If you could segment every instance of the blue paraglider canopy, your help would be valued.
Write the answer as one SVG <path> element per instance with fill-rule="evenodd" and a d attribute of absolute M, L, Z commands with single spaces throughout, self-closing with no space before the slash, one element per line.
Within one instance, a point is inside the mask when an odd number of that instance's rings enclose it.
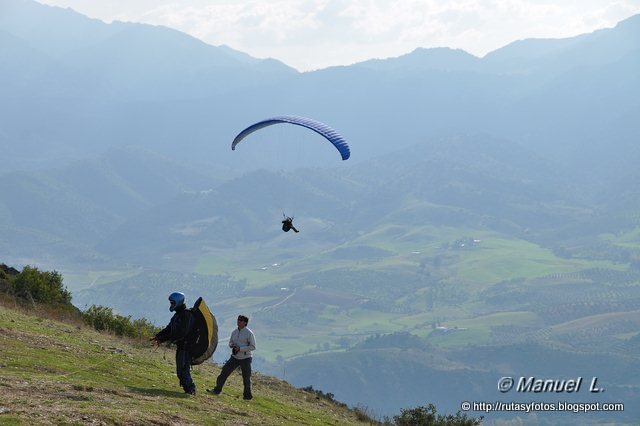
<path fill-rule="evenodd" d="M 285 115 L 270 118 L 260 121 L 251 125 L 238 134 L 234 139 L 231 146 L 232 150 L 235 150 L 237 144 L 241 142 L 245 137 L 252 133 L 265 127 L 270 126 L 275 124 L 286 123 L 292 124 L 304 127 L 312 130 L 324 137 L 338 150 L 343 160 L 347 160 L 350 156 L 350 149 L 344 137 L 327 125 L 312 119 L 303 117 L 295 116 Z"/>

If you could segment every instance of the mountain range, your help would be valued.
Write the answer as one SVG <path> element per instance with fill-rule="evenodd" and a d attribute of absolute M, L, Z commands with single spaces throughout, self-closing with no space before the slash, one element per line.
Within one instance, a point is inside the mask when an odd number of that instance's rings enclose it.
<path fill-rule="evenodd" d="M 344 133 L 352 144 L 355 162 L 444 135 L 487 133 L 509 139 L 545 155 L 566 160 L 578 156 L 590 167 L 603 163 L 602 152 L 607 151 L 607 170 L 629 157 L 615 154 L 620 144 L 630 148 L 639 131 L 634 115 L 638 110 L 639 16 L 630 17 L 613 28 L 562 40 L 522 40 L 478 58 L 457 49 L 418 49 L 404 56 L 302 73 L 272 59 L 256 60 L 226 47 L 215 47 L 171 29 L 140 24 L 91 20 L 74 12 L 25 0 L 3 0 L 0 22 L 4 63 L 0 71 L 4 99 L 1 142 L 11 169 L 36 164 L 67 161 L 102 152 L 109 146 L 134 144 L 190 161 L 196 158 L 247 170 L 257 166 L 273 165 L 274 156 L 260 146 L 234 156 L 228 148 L 234 135 L 251 122 L 273 115 L 288 113 L 318 118 Z M 326 166 L 334 157 L 325 156 L 313 163 Z M 298 134 L 284 134 L 281 139 L 295 139 Z"/>

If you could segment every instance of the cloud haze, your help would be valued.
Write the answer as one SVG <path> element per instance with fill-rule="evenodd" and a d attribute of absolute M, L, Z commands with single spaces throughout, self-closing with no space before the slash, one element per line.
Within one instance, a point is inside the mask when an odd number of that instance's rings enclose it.
<path fill-rule="evenodd" d="M 531 38 L 562 38 L 613 26 L 618 22 L 640 11 L 640 0 L 569 0 L 561 2 L 538 0 L 225 0 L 112 0 L 108 2 L 97 0 L 39 0 L 46 4 L 72 8 L 80 13 L 107 21 L 118 20 L 140 22 L 171 27 L 187 33 L 213 45 L 224 44 L 257 57 L 274 57 L 302 71 L 404 54 L 418 47 L 453 47 L 480 56 L 518 39 Z"/>

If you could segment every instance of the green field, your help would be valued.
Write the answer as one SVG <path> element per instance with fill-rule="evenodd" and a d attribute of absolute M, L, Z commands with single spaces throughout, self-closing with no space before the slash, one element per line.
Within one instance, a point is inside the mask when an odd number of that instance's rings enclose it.
<path fill-rule="evenodd" d="M 408 331 L 435 345 L 490 345 L 494 338 L 491 327 L 500 326 L 536 327 L 536 314 L 526 307 L 514 312 L 512 306 L 526 305 L 531 295 L 556 303 L 556 290 L 568 285 L 593 285 L 578 274 L 583 270 L 600 270 L 624 273 L 629 265 L 609 261 L 557 257 L 551 249 L 484 229 L 424 226 L 383 225 L 346 243 L 335 246 L 318 244 L 314 249 L 296 252 L 285 246 L 246 245 L 234 250 L 214 250 L 200 256 L 189 291 L 206 296 L 213 306 L 222 305 L 227 309 L 217 313 L 223 318 L 231 318 L 241 311 L 253 316 L 255 327 L 260 330 L 260 356 L 269 361 L 331 350 L 342 350 L 345 344 L 354 345 L 371 335 Z M 109 286 L 124 286 L 136 271 L 122 272 L 87 272 L 84 279 L 104 289 L 105 297 L 112 292 Z M 206 280 L 208 276 L 228 277 L 230 281 L 244 283 L 242 289 L 217 290 Z M 446 334 L 433 333 L 434 326 L 463 328 Z M 492 289 L 515 280 L 519 283 L 509 285 L 509 292 Z M 498 306 L 492 301 L 496 296 L 513 298 Z M 96 304 L 111 304 L 111 300 L 103 301 L 97 298 Z M 140 294 L 140 304 L 144 309 L 145 298 Z M 181 283 L 180 277 L 173 277 L 171 282 Z M 548 281 L 549 276 L 567 277 Z M 630 236 L 618 240 L 630 241 L 636 237 Z M 142 308 L 138 316 L 148 316 Z M 567 303 L 572 303 L 574 297 L 567 296 Z M 624 294 L 612 296 L 625 300 Z M 221 329 L 224 337 L 230 330 Z"/>
<path fill-rule="evenodd" d="M 463 252 L 457 270 L 457 276 L 461 279 L 482 285 L 515 278 L 532 278 L 544 276 L 554 273 L 569 273 L 591 268 L 602 268 L 620 270 L 625 269 L 627 265 L 621 265 L 608 261 L 593 261 L 577 259 L 562 259 L 555 256 L 552 251 L 522 240 L 507 239 L 493 236 L 482 240 L 478 246 Z"/>

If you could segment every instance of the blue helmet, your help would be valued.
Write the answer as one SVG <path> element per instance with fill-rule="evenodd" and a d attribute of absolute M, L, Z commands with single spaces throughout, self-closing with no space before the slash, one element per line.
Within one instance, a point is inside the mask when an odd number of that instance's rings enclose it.
<path fill-rule="evenodd" d="M 183 293 L 179 292 L 174 292 L 169 295 L 168 301 L 169 299 L 170 303 L 170 308 L 169 308 L 171 312 L 175 311 L 180 306 L 184 305 L 185 300 L 185 296 Z"/>

